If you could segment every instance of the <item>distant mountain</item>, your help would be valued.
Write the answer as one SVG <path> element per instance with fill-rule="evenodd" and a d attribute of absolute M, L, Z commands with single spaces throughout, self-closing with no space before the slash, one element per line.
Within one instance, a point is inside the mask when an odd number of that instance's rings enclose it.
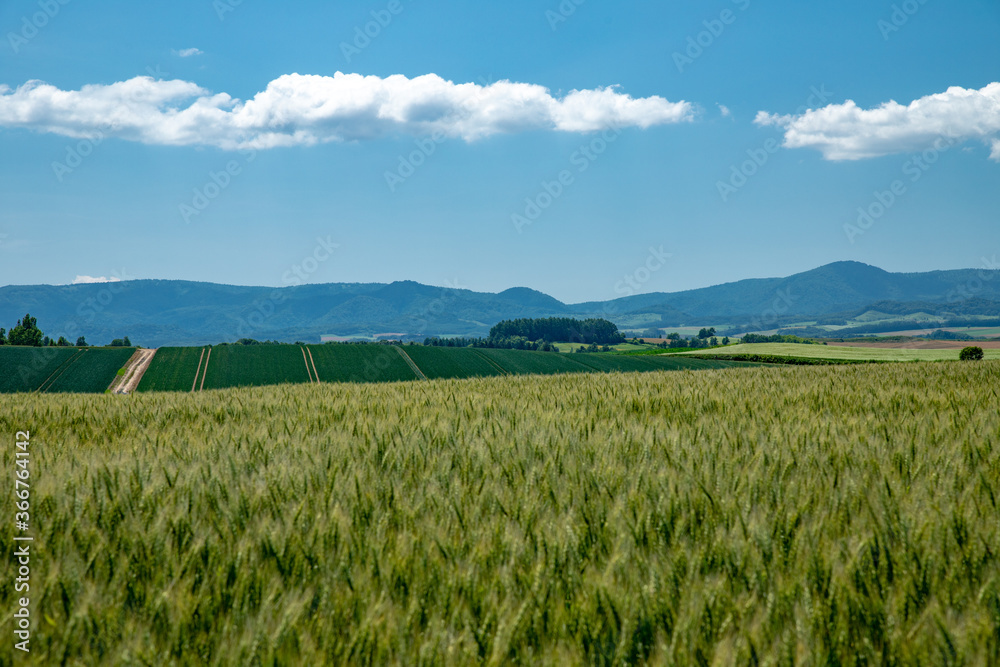
<path fill-rule="evenodd" d="M 960 270 L 923 273 L 891 273 L 858 262 L 839 262 L 784 278 L 753 279 L 682 292 L 641 294 L 609 301 L 567 305 L 543 293 L 522 286 L 496 294 L 429 286 L 410 281 L 381 284 L 338 283 L 280 288 L 236 286 L 184 281 L 146 280 L 107 284 L 64 286 L 9 286 L 0 288 L 0 326 L 9 329 L 28 311 L 47 334 L 75 339 L 84 334 L 90 343 L 103 344 L 127 334 L 134 343 L 150 347 L 215 343 L 243 338 L 318 341 L 321 335 L 362 336 L 401 332 L 415 338 L 436 335 L 484 336 L 491 326 L 502 319 L 549 316 L 606 317 L 624 328 L 723 325 L 750 330 L 770 328 L 777 323 L 826 317 L 846 317 L 871 310 L 892 314 L 929 312 L 937 316 L 988 315 L 1000 317 L 1000 271 Z"/>

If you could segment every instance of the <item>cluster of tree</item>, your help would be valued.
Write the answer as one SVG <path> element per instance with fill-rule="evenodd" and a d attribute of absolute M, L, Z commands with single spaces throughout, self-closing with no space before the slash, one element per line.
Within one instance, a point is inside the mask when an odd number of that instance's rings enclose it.
<path fill-rule="evenodd" d="M 816 341 L 811 340 L 792 335 L 783 335 L 781 334 L 767 335 L 748 333 L 742 337 L 742 343 L 785 343 L 808 344 L 816 344 Z"/>
<path fill-rule="evenodd" d="M 547 340 L 534 341 L 522 336 L 511 336 L 502 338 L 465 338 L 461 337 L 451 338 L 430 337 L 425 339 L 424 345 L 442 347 L 469 347 L 503 349 L 550 351 L 559 352 L 558 348 Z"/>
<path fill-rule="evenodd" d="M 43 333 L 37 325 L 37 319 L 26 313 L 24 318 L 18 320 L 16 325 L 8 332 L 4 328 L 0 328 L 0 345 L 39 347 L 57 346 L 62 347 L 68 347 L 72 344 L 63 336 L 53 339 Z M 77 339 L 76 346 L 81 347 L 87 347 L 85 337 L 81 336 Z"/>
<path fill-rule="evenodd" d="M 960 354 L 960 360 L 965 361 L 976 361 L 984 359 L 984 352 L 981 347 L 973 346 L 963 348 Z"/>
<path fill-rule="evenodd" d="M 703 328 L 697 337 L 686 339 L 676 332 L 668 334 L 665 342 L 660 344 L 659 347 L 670 348 L 690 348 L 694 349 L 711 347 L 715 347 L 720 344 L 720 340 L 716 334 L 716 330 L 713 326 L 712 328 Z M 729 345 L 730 341 L 729 337 L 723 337 L 721 341 L 721 345 Z"/>
<path fill-rule="evenodd" d="M 621 334 L 615 324 L 602 318 L 592 318 L 581 320 L 570 318 L 551 317 L 551 318 L 505 320 L 492 327 L 488 340 L 499 341 L 522 338 L 534 342 L 569 342 L 585 344 L 613 345 L 625 342 L 625 336 Z"/>

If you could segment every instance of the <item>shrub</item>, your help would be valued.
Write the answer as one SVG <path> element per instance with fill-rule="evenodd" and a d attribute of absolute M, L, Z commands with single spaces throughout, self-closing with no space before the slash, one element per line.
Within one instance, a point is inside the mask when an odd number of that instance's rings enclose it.
<path fill-rule="evenodd" d="M 973 361 L 982 360 L 984 357 L 984 352 L 982 348 L 977 346 L 964 347 L 960 353 L 960 360 L 965 361 Z"/>

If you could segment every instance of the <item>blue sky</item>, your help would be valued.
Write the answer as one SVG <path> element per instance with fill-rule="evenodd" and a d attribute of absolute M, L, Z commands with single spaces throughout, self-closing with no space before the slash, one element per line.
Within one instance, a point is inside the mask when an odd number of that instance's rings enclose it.
<path fill-rule="evenodd" d="M 1000 252 L 1000 83 L 1000 5 L 993 0 L 767 2 L 752 0 L 601 2 L 597 0 L 466 2 L 404 0 L 356 3 L 179 0 L 153 3 L 8 0 L 0 8 L 0 284 L 68 284 L 82 276 L 181 279 L 257 285 L 408 280 L 488 291 L 528 285 L 571 303 L 655 291 L 675 291 L 747 278 L 787 275 L 834 261 L 857 260 L 899 272 L 981 266 Z M 372 95 L 373 105 L 353 110 L 356 95 Z"/>

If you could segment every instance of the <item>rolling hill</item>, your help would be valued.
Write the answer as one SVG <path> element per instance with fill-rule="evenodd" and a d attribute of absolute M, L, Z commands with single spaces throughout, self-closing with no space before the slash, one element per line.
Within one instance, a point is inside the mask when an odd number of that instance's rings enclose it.
<path fill-rule="evenodd" d="M 246 338 L 316 342 L 321 335 L 370 336 L 381 333 L 405 333 L 414 338 L 436 335 L 482 336 L 500 319 L 547 316 L 606 317 L 623 327 L 723 325 L 751 330 L 802 320 L 874 310 L 891 313 L 924 312 L 952 317 L 968 314 L 1000 316 L 1000 271 L 960 270 L 919 273 L 891 273 L 858 262 L 839 262 L 788 277 L 746 280 L 676 293 L 648 293 L 609 301 L 565 304 L 541 292 L 519 286 L 497 294 L 429 286 L 410 281 L 381 284 L 337 283 L 278 288 L 237 286 L 173 280 L 141 280 L 110 284 L 62 286 L 9 286 L 0 288 L 0 325 L 8 328 L 29 311 L 47 334 L 75 339 L 80 334 L 97 345 L 128 334 L 133 342 L 148 347 L 207 344 Z"/>

